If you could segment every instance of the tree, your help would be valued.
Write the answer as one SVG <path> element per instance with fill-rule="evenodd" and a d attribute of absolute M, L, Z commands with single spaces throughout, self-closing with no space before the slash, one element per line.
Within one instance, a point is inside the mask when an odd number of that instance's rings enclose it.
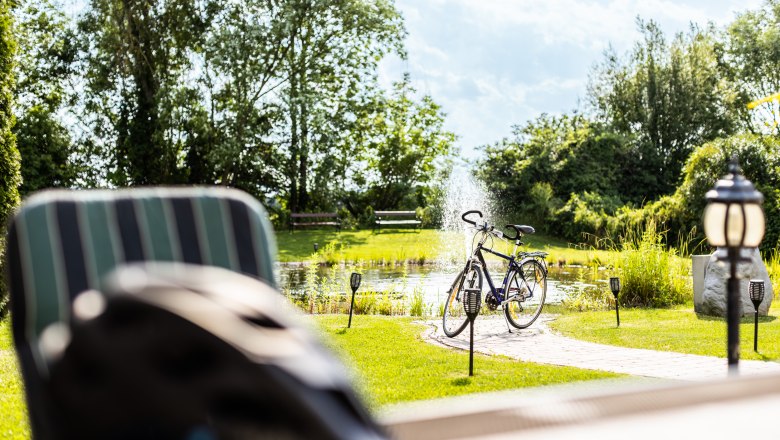
<path fill-rule="evenodd" d="M 264 196 L 280 187 L 283 180 L 278 144 L 272 130 L 284 123 L 279 107 L 272 92 L 280 86 L 281 62 L 288 50 L 291 29 L 289 7 L 286 2 L 253 1 L 225 3 L 215 14 L 206 33 L 202 61 L 203 75 L 198 79 L 202 96 L 201 110 L 205 134 L 192 138 L 198 141 L 191 144 L 187 160 L 191 171 L 190 182 L 205 181 L 242 188 L 258 196 Z"/>
<path fill-rule="evenodd" d="M 7 218 L 19 203 L 19 197 L 18 188 L 21 183 L 20 170 L 20 156 L 16 146 L 16 139 L 12 131 L 15 120 L 13 113 L 14 70 L 17 45 L 15 38 L 14 23 L 11 9 L 14 2 L 7 0 L 0 0 L 0 221 L 5 222 Z"/>
<path fill-rule="evenodd" d="M 12 10 L 14 3 L 9 0 L 0 0 L 0 220 L 4 223 L 19 203 L 19 197 L 18 188 L 21 183 L 20 168 L 20 158 L 12 131 L 14 123 L 13 106 L 14 74 L 15 56 L 17 48 Z M 0 256 L 2 262 L 0 269 L 0 318 L 4 316 L 7 309 L 8 294 L 5 281 L 5 239 L 0 237 Z"/>
<path fill-rule="evenodd" d="M 643 38 L 623 62 L 612 50 L 606 53 L 604 62 L 593 70 L 589 86 L 590 99 L 600 118 L 620 133 L 636 137 L 639 156 L 644 166 L 653 170 L 659 177 L 659 186 L 646 194 L 650 199 L 672 192 L 679 181 L 681 168 L 694 147 L 704 142 L 733 133 L 737 129 L 736 117 L 729 112 L 725 98 L 729 93 L 722 80 L 718 62 L 714 29 L 708 28 L 703 30 L 692 26 L 688 34 L 678 34 L 668 45 L 658 25 L 651 21 L 647 22 L 637 19 Z"/>
<path fill-rule="evenodd" d="M 330 157 L 342 157 L 360 154 L 353 149 L 362 147 L 346 141 L 344 134 L 360 128 L 356 123 L 366 103 L 370 101 L 366 94 L 376 81 L 377 62 L 391 49 L 401 53 L 402 36 L 404 32 L 402 18 L 390 1 L 334 0 L 317 2 L 310 0 L 289 1 L 292 28 L 290 48 L 285 57 L 284 69 L 286 78 L 283 103 L 289 129 L 289 138 L 285 141 L 287 161 L 286 165 L 288 208 L 294 211 L 306 210 L 311 203 L 311 182 L 337 180 L 346 169 L 336 161 L 323 160 Z"/>
<path fill-rule="evenodd" d="M 16 93 L 17 100 L 16 113 L 17 122 L 14 129 L 21 158 L 22 183 L 20 193 L 25 195 L 42 188 L 69 186 L 75 181 L 77 169 L 71 158 L 75 153 L 70 132 L 60 121 L 59 113 L 66 107 L 73 104 L 75 96 L 70 87 L 77 50 L 75 36 L 64 15 L 49 1 L 24 1 L 16 11 L 20 49 L 18 55 Z"/>
<path fill-rule="evenodd" d="M 429 96 L 424 96 L 418 103 L 413 100 L 414 91 L 407 76 L 403 81 L 396 83 L 392 94 L 383 107 L 384 111 L 376 116 L 374 138 L 369 144 L 368 166 L 373 172 L 369 179 L 369 192 L 375 209 L 392 209 L 400 207 L 404 198 L 413 193 L 417 186 L 428 183 L 436 177 L 437 162 L 451 154 L 456 137 L 453 133 L 443 130 L 444 116 L 439 107 Z"/>
<path fill-rule="evenodd" d="M 780 26 L 780 0 L 767 0 L 761 9 L 740 14 L 727 28 L 722 64 L 726 77 L 735 89 L 730 98 L 731 109 L 737 114 L 743 124 L 753 133 L 768 133 L 780 136 L 780 100 L 766 100 L 752 111 L 747 104 L 780 92 Z"/>
<path fill-rule="evenodd" d="M 186 134 L 176 118 L 180 86 L 191 66 L 191 55 L 200 45 L 216 3 L 210 0 L 92 0 L 89 8 L 79 23 L 80 32 L 85 42 L 87 109 L 93 116 L 92 126 L 98 141 L 106 144 L 112 169 L 107 176 L 109 181 L 117 185 L 130 185 L 176 183 L 184 180 L 181 168 L 182 142 L 176 142 L 178 137 Z"/>

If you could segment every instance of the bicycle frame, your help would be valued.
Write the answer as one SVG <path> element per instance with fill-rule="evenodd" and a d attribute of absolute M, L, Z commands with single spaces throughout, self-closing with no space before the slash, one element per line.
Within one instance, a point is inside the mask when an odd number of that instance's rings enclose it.
<path fill-rule="evenodd" d="M 500 304 L 504 303 L 506 299 L 504 295 L 504 289 L 509 281 L 509 277 L 514 268 L 523 278 L 523 274 L 519 270 L 519 266 L 514 255 L 506 255 L 500 252 L 483 247 L 488 235 L 486 232 L 478 244 L 467 264 L 467 270 L 473 264 L 477 263 L 483 272 L 491 293 Z M 489 253 L 509 261 L 509 264 L 500 288 L 497 289 L 488 270 L 486 262 L 482 253 L 483 250 Z M 513 254 L 516 252 L 518 246 L 516 243 Z M 476 256 L 477 262 L 473 261 Z"/>

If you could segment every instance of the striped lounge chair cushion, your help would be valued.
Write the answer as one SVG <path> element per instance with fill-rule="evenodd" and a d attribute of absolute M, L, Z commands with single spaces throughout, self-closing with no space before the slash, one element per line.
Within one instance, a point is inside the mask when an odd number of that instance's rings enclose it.
<path fill-rule="evenodd" d="M 147 261 L 171 261 L 222 267 L 261 279 L 276 287 L 272 262 L 276 252 L 274 237 L 264 209 L 255 199 L 241 191 L 223 188 L 143 188 L 124 190 L 65 191 L 55 190 L 39 193 L 27 199 L 10 224 L 7 252 L 14 336 L 17 346 L 29 344 L 31 359 L 21 356 L 22 364 L 31 361 L 45 374 L 36 343 L 44 328 L 54 322 L 70 322 L 70 302 L 81 292 L 88 289 L 100 289 L 103 276 L 120 264 Z"/>

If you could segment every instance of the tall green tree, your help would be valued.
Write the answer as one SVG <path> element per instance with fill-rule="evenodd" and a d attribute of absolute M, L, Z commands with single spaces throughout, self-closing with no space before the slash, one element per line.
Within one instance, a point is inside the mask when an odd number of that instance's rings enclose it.
<path fill-rule="evenodd" d="M 780 0 L 767 0 L 761 9 L 741 13 L 726 29 L 722 65 L 727 78 L 735 90 L 730 97 L 731 108 L 738 116 L 743 124 L 753 133 L 767 133 L 780 136 L 780 100 L 768 100 L 754 109 L 748 108 L 748 103 L 780 92 L 780 26 Z"/>
<path fill-rule="evenodd" d="M 5 222 L 8 216 L 19 203 L 19 195 L 18 188 L 21 184 L 20 167 L 20 156 L 16 146 L 16 138 L 12 131 L 15 120 L 13 112 L 14 69 L 17 46 L 12 10 L 15 3 L 9 0 L 0 0 L 0 221 Z"/>
<path fill-rule="evenodd" d="M 19 195 L 18 188 L 21 183 L 20 166 L 20 157 L 16 145 L 16 140 L 12 130 L 14 123 L 13 105 L 14 75 L 15 58 L 17 47 L 12 9 L 16 3 L 9 0 L 0 0 L 0 220 L 4 223 L 19 203 Z M 0 267 L 0 317 L 4 316 L 7 310 L 8 293 L 5 288 L 5 267 Z M 0 237 L 0 266 L 4 266 L 5 243 L 4 238 Z"/>
<path fill-rule="evenodd" d="M 652 198 L 672 192 L 679 181 L 682 167 L 694 147 L 706 141 L 733 133 L 738 126 L 735 115 L 729 111 L 726 100 L 729 90 L 722 79 L 716 48 L 716 35 L 713 28 L 700 29 L 693 26 L 687 34 L 678 34 L 668 43 L 656 22 L 638 20 L 638 25 L 643 37 L 624 60 L 611 51 L 606 52 L 604 61 L 593 70 L 589 87 L 589 96 L 600 118 L 608 123 L 620 133 L 635 136 L 639 146 L 637 150 L 644 166 L 653 170 L 659 176 L 658 187 L 649 189 L 648 196 Z"/>
<path fill-rule="evenodd" d="M 92 124 L 97 142 L 106 144 L 111 166 L 108 180 L 117 185 L 134 185 L 182 182 L 181 143 L 176 141 L 183 131 L 176 119 L 178 91 L 192 68 L 191 59 L 192 53 L 199 48 L 216 3 L 208 0 L 92 0 L 79 25 L 86 46 L 85 53 L 87 88 L 87 109 L 94 117 Z"/>
<path fill-rule="evenodd" d="M 287 2 L 292 11 L 291 20 L 293 30 L 284 65 L 284 110 L 289 125 L 289 137 L 284 143 L 287 159 L 285 168 L 288 181 L 288 208 L 293 211 L 307 210 L 311 202 L 311 185 L 313 181 L 336 180 L 346 169 L 328 158 L 359 154 L 349 149 L 362 147 L 345 141 L 343 134 L 358 129 L 360 125 L 355 123 L 368 101 L 365 93 L 376 81 L 377 62 L 391 49 L 401 54 L 404 31 L 402 18 L 391 1 L 341 0 L 318 1 L 308 0 L 295 0 Z"/>
<path fill-rule="evenodd" d="M 280 185 L 281 177 L 277 147 L 270 130 L 280 121 L 278 107 L 269 96 L 278 80 L 279 66 L 286 50 L 287 33 L 284 2 L 250 1 L 225 3 L 215 12 L 206 31 L 202 55 L 198 62 L 203 74 L 197 80 L 197 90 L 201 98 L 192 110 L 192 128 L 186 162 L 190 173 L 188 180 L 193 183 L 214 183 L 242 188 L 258 196 L 264 196 Z"/>
<path fill-rule="evenodd" d="M 70 186 L 75 182 L 78 170 L 74 161 L 75 151 L 71 134 L 61 121 L 61 114 L 76 103 L 72 87 L 77 49 L 75 33 L 65 15 L 48 0 L 36 1 L 27 0 L 21 2 L 15 13 L 18 25 L 17 33 L 20 49 L 18 55 L 16 93 L 17 103 L 16 108 L 17 122 L 14 129 L 21 158 L 22 185 L 19 192 L 24 195 L 42 188 Z"/>

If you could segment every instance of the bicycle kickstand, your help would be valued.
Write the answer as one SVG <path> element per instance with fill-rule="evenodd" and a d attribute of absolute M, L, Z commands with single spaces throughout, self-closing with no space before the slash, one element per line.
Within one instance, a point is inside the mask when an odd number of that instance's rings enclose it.
<path fill-rule="evenodd" d="M 506 313 L 503 314 L 505 321 L 506 326 L 507 324 L 507 328 L 509 333 L 512 333 L 512 331 L 506 315 Z M 507 305 L 504 305 L 504 307 L 507 307 Z"/>

